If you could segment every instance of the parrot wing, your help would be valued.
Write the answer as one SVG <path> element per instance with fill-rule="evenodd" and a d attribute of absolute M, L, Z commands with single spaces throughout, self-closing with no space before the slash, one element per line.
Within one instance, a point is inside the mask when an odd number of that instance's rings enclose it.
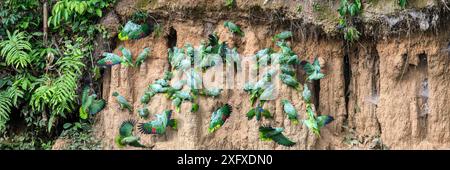
<path fill-rule="evenodd" d="M 278 134 L 271 137 L 273 141 L 274 141 L 278 144 L 289 147 L 294 145 L 297 144 L 286 137 L 281 133 Z"/>
<path fill-rule="evenodd" d="M 127 120 L 122 123 L 119 129 L 119 131 L 120 137 L 124 138 L 127 137 L 132 136 L 132 133 L 135 123 L 136 125 L 136 121 L 131 119 L 129 120 Z"/>
<path fill-rule="evenodd" d="M 106 103 L 106 101 L 102 99 L 98 100 L 94 100 L 90 107 L 89 108 L 89 114 L 93 115 L 101 111 L 105 107 Z"/>
<path fill-rule="evenodd" d="M 321 115 L 323 116 L 318 116 L 317 119 L 317 121 L 319 128 L 323 127 L 328 124 L 332 122 L 335 119 L 331 116 L 327 115 Z"/>

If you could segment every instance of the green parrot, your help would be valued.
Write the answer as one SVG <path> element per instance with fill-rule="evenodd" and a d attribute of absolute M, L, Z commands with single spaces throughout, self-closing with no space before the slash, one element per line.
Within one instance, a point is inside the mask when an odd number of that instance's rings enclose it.
<path fill-rule="evenodd" d="M 278 127 L 274 128 L 269 126 L 260 126 L 259 129 L 259 136 L 261 140 L 266 141 L 270 141 L 272 140 L 278 144 L 281 145 L 289 147 L 295 145 L 296 143 L 285 137 L 282 133 L 285 130 L 282 128 Z"/>
<path fill-rule="evenodd" d="M 146 118 L 144 119 L 148 118 L 148 116 L 150 113 L 148 109 L 148 108 L 145 107 L 143 108 L 138 109 L 138 113 L 141 118 Z"/>
<path fill-rule="evenodd" d="M 156 95 L 156 93 L 150 90 L 151 91 L 146 91 L 143 96 L 142 96 L 140 100 L 141 104 L 148 104 L 151 98 Z"/>
<path fill-rule="evenodd" d="M 169 71 L 165 71 L 163 75 L 163 79 L 167 81 L 170 81 L 173 77 L 173 73 Z"/>
<path fill-rule="evenodd" d="M 252 82 L 249 82 L 245 83 L 243 88 L 245 92 L 250 92 L 254 90 L 255 88 L 255 84 L 251 83 Z"/>
<path fill-rule="evenodd" d="M 287 39 L 293 36 L 293 33 L 290 31 L 284 31 L 280 33 L 275 35 L 272 39 L 272 41 L 280 40 L 283 41 L 286 39 Z"/>
<path fill-rule="evenodd" d="M 172 110 L 165 110 L 164 112 L 160 114 L 156 114 L 156 119 L 146 123 L 140 123 L 138 126 L 140 132 L 144 134 L 157 134 L 162 135 L 160 134 L 165 134 L 167 127 L 170 127 L 174 129 L 177 129 L 177 120 L 175 119 L 171 119 L 172 114 Z"/>
<path fill-rule="evenodd" d="M 138 67 L 144 62 L 149 55 L 150 51 L 150 49 L 148 48 L 144 48 L 144 49 L 138 56 L 135 62 L 135 65 Z"/>
<path fill-rule="evenodd" d="M 170 64 L 173 70 L 174 69 L 178 69 L 179 65 L 184 58 L 185 58 L 183 50 L 176 47 L 175 47 L 168 49 L 168 59 Z"/>
<path fill-rule="evenodd" d="M 122 58 L 122 64 L 124 64 L 124 66 L 133 66 L 132 55 L 130 51 L 124 47 L 119 47 L 119 49 L 122 53 L 123 57 L 122 56 L 123 60 Z"/>
<path fill-rule="evenodd" d="M 217 109 L 217 110 L 213 112 L 211 117 L 210 124 L 208 130 L 209 133 L 212 133 L 219 129 L 221 127 L 222 127 L 226 120 L 228 119 L 232 112 L 232 108 L 229 104 L 225 104 Z"/>
<path fill-rule="evenodd" d="M 132 111 L 132 107 L 128 101 L 127 102 L 126 98 L 118 94 L 120 93 L 116 92 L 113 92 L 112 96 L 113 95 L 115 98 L 116 96 L 116 100 L 119 104 L 121 110 L 125 109 L 125 108 L 129 110 L 131 113 Z"/>
<path fill-rule="evenodd" d="M 163 87 L 162 85 L 158 84 L 150 84 L 148 88 L 154 92 L 157 93 L 165 93 L 168 89 L 168 87 Z"/>
<path fill-rule="evenodd" d="M 233 64 L 236 64 L 236 70 L 242 70 L 241 60 L 239 54 L 237 50 L 237 48 L 235 48 L 231 49 L 231 50 L 227 48 L 227 49 L 225 60 L 227 64 L 227 66 L 233 66 Z"/>
<path fill-rule="evenodd" d="M 308 128 L 312 130 L 313 133 L 319 136 L 320 136 L 320 132 L 321 128 L 330 123 L 335 119 L 331 116 L 327 115 L 323 115 L 318 117 L 316 118 L 318 119 L 308 118 L 310 119 L 303 120 L 303 122 Z"/>
<path fill-rule="evenodd" d="M 264 67 L 270 64 L 269 61 L 270 63 L 271 55 L 271 51 L 273 51 L 269 48 L 264 48 L 266 49 L 261 50 L 256 53 L 255 58 L 257 62 L 256 63 L 256 69 L 258 69 L 262 67 Z"/>
<path fill-rule="evenodd" d="M 217 88 L 211 88 L 207 89 L 202 89 L 200 92 L 201 95 L 209 96 L 214 97 L 216 97 L 220 95 L 223 89 Z"/>
<path fill-rule="evenodd" d="M 176 110 L 176 112 L 180 112 L 181 110 L 182 99 L 177 97 L 172 97 L 172 105 L 175 106 Z"/>
<path fill-rule="evenodd" d="M 175 82 L 172 86 L 168 87 L 168 88 L 165 95 L 166 95 L 167 98 L 171 98 L 176 92 L 182 90 L 183 86 L 185 85 L 187 81 L 185 80 L 182 80 Z"/>
<path fill-rule="evenodd" d="M 204 56 L 201 60 L 199 65 L 204 71 L 209 68 L 215 66 L 219 64 L 222 60 L 221 56 L 218 54 L 208 54 Z"/>
<path fill-rule="evenodd" d="M 163 87 L 168 87 L 169 85 L 169 81 L 165 79 L 158 79 L 154 81 L 154 84 L 158 84 L 162 86 Z"/>
<path fill-rule="evenodd" d="M 332 122 L 335 119 L 331 116 L 327 115 L 315 116 L 314 112 L 311 106 L 311 104 L 307 104 L 307 106 L 306 113 L 308 118 L 304 120 L 303 121 L 304 124 L 315 134 L 319 136 L 320 136 L 320 129 L 326 125 Z"/>
<path fill-rule="evenodd" d="M 196 71 L 193 69 L 190 70 L 192 71 L 188 71 L 186 72 L 187 78 L 187 85 L 192 89 L 201 89 L 202 87 L 202 78 L 200 74 Z"/>
<path fill-rule="evenodd" d="M 310 103 L 311 97 L 311 92 L 308 87 L 307 84 L 304 84 L 302 95 L 303 99 L 306 103 Z"/>
<path fill-rule="evenodd" d="M 278 42 L 275 44 L 281 48 L 281 54 L 285 57 L 289 57 L 295 55 L 295 54 L 292 50 L 288 45 L 287 43 L 283 41 L 283 42 L 278 41 Z M 282 60 L 281 58 L 280 60 Z"/>
<path fill-rule="evenodd" d="M 229 21 L 225 21 L 224 24 L 225 27 L 228 28 L 229 31 L 240 36 L 244 36 L 244 32 L 240 29 L 240 27 L 233 23 Z"/>
<path fill-rule="evenodd" d="M 296 78 L 291 76 L 291 75 L 284 74 L 280 74 L 280 76 L 279 76 L 283 83 L 291 87 L 292 87 L 298 91 L 299 89 L 300 91 L 300 85 Z"/>
<path fill-rule="evenodd" d="M 308 76 L 308 80 L 319 80 L 323 78 L 324 78 L 325 75 L 319 71 L 321 71 L 321 69 L 320 64 L 318 58 L 316 57 L 312 65 L 308 61 L 303 67 L 303 68 Z"/>
<path fill-rule="evenodd" d="M 179 81 L 178 81 L 174 83 L 173 84 L 171 87 L 176 90 L 178 91 L 182 89 L 183 87 L 187 82 L 187 80 L 181 80 Z"/>
<path fill-rule="evenodd" d="M 217 33 L 212 33 L 214 34 L 209 34 L 208 37 L 208 45 L 206 46 L 210 46 L 213 47 L 219 45 L 219 39 Z"/>
<path fill-rule="evenodd" d="M 191 112 L 193 113 L 198 111 L 199 109 L 199 104 L 195 103 L 193 103 L 191 107 Z"/>
<path fill-rule="evenodd" d="M 282 73 L 288 75 L 295 77 L 296 73 L 294 68 L 291 67 L 293 66 L 286 64 L 281 64 L 280 67 L 279 67 Z"/>
<path fill-rule="evenodd" d="M 298 118 L 297 120 L 297 115 L 298 113 L 294 106 L 289 101 L 285 99 L 283 99 L 282 102 L 284 112 L 287 114 L 289 120 L 291 120 L 291 122 L 295 125 L 299 123 Z"/>
<path fill-rule="evenodd" d="M 259 97 L 260 101 L 266 101 L 275 99 L 275 96 L 273 95 L 275 88 L 276 87 L 272 84 L 270 85 L 266 88 L 264 90 L 260 95 Z"/>
<path fill-rule="evenodd" d="M 119 40 L 123 41 L 130 40 L 134 40 L 142 38 L 148 35 L 151 31 L 150 26 L 147 24 L 139 25 L 131 21 L 128 21 L 122 30 L 122 31 L 119 32 L 118 36 Z"/>
<path fill-rule="evenodd" d="M 101 55 L 105 57 L 97 61 L 97 64 L 101 66 L 112 66 L 122 63 L 122 58 L 119 56 L 113 53 L 106 53 L 106 52 Z"/>
<path fill-rule="evenodd" d="M 262 116 L 266 118 L 272 118 L 272 117 L 271 113 L 267 110 L 262 108 L 262 106 L 256 106 L 256 107 L 251 109 L 251 110 L 247 112 L 246 117 L 247 115 L 248 120 L 250 120 L 254 117 L 256 116 L 256 120 L 261 120 L 261 116 Z"/>
<path fill-rule="evenodd" d="M 138 137 L 133 135 L 132 133 L 136 122 L 133 120 L 127 120 L 122 123 L 119 129 L 119 134 L 115 139 L 115 143 L 119 146 L 117 147 L 121 148 L 127 145 L 135 147 L 141 147 L 145 148 L 146 146 L 141 144 L 139 141 L 141 139 Z"/>
<path fill-rule="evenodd" d="M 177 91 L 177 93 L 176 91 L 172 97 L 175 98 L 180 98 L 181 100 L 192 101 L 194 100 L 194 98 L 190 93 L 189 91 Z"/>
<path fill-rule="evenodd" d="M 81 119 L 86 119 L 88 118 L 88 114 L 93 115 L 94 115 L 99 112 L 105 107 L 106 103 L 106 101 L 102 99 L 96 100 L 97 95 L 95 94 L 89 95 L 90 89 L 87 85 L 83 90 L 82 93 L 82 99 L 81 106 L 79 110 L 79 114 Z"/>

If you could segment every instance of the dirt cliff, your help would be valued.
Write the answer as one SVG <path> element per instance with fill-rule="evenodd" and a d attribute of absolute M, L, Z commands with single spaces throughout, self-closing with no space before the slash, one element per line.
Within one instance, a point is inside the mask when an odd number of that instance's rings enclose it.
<path fill-rule="evenodd" d="M 169 68 L 167 57 L 167 49 L 174 45 L 182 48 L 186 42 L 198 46 L 210 33 L 217 32 L 220 39 L 237 48 L 242 57 L 251 56 L 261 49 L 274 46 L 271 38 L 274 34 L 286 30 L 292 30 L 295 36 L 291 41 L 292 48 L 301 58 L 311 60 L 316 56 L 321 58 L 326 77 L 313 85 L 315 105 L 319 113 L 332 115 L 336 120 L 323 129 L 320 139 L 312 133 L 303 125 L 293 125 L 282 111 L 281 100 L 285 98 L 293 101 L 301 119 L 305 118 L 303 102 L 296 91 L 284 85 L 279 86 L 280 95 L 276 100 L 268 102 L 267 107 L 274 115 L 273 120 L 247 120 L 245 114 L 251 107 L 248 101 L 248 94 L 241 89 L 225 90 L 219 98 L 200 98 L 200 109 L 196 114 L 184 110 L 190 110 L 190 103 L 183 103 L 181 113 L 175 113 L 174 117 L 180 120 L 178 131 L 170 130 L 163 136 L 141 136 L 143 143 L 154 145 L 154 149 L 450 149 L 450 33 L 449 29 L 450 13 L 441 1 L 423 0 L 410 1 L 407 9 L 401 11 L 395 1 L 372 1 L 364 4 L 364 11 L 358 24 L 362 32 L 361 39 L 356 43 L 348 44 L 336 29 L 339 2 L 329 1 L 319 1 L 321 11 L 316 11 L 311 2 L 288 0 L 256 1 L 237 0 L 234 9 L 228 9 L 222 0 L 120 0 L 116 6 L 101 22 L 115 37 L 120 23 L 124 24 L 137 9 L 145 10 L 164 26 L 165 35 L 158 38 L 150 36 L 138 40 L 122 42 L 112 38 L 111 41 L 99 39 L 98 53 L 105 51 L 119 52 L 118 47 L 123 46 L 131 50 L 135 57 L 144 47 L 152 47 L 152 54 L 140 68 L 131 68 L 118 65 L 106 70 L 103 77 L 102 97 L 108 102 L 106 109 L 97 115 L 95 127 L 97 136 L 101 139 L 106 149 L 118 149 L 113 142 L 121 121 L 131 118 L 144 122 L 136 113 L 132 114 L 118 110 L 118 105 L 111 96 L 114 91 L 118 91 L 131 102 L 136 110 L 141 106 L 139 100 L 147 86 L 157 79 Z M 258 139 L 258 125 L 269 124 L 285 128 L 285 135 L 298 143 L 293 147 L 278 146 L 272 142 L 263 142 Z M 222 128 L 212 135 L 207 132 L 210 115 L 218 105 L 228 103 L 233 106 L 233 113 Z M 152 114 L 161 112 L 165 109 L 174 109 L 170 101 L 162 95 L 155 95 L 148 106 Z M 232 36 L 222 25 L 225 20 L 231 20 L 240 25 L 245 33 L 245 37 L 237 38 Z M 248 66 L 244 66 L 243 71 L 248 71 Z M 237 80 L 243 77 L 233 77 Z"/>

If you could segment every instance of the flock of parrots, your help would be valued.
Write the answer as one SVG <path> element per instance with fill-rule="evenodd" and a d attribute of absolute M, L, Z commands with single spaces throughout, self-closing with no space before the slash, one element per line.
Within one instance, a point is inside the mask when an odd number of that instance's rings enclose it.
<path fill-rule="evenodd" d="M 150 114 L 147 105 L 153 96 L 159 93 L 165 94 L 168 99 L 172 100 L 172 104 L 177 112 L 181 111 L 180 107 L 183 102 L 192 102 L 191 112 L 195 112 L 199 109 L 198 96 L 216 97 L 220 95 L 223 89 L 203 87 L 202 79 L 199 72 L 205 71 L 209 68 L 219 64 L 223 61 L 227 64 L 236 64 L 240 70 L 240 58 L 236 48 L 230 49 L 226 42 L 220 42 L 218 37 L 215 33 L 209 35 L 207 43 L 203 41 L 197 49 L 188 43 L 182 48 L 175 47 L 168 49 L 168 60 L 174 72 L 166 71 L 161 79 L 155 80 L 145 91 L 140 100 L 142 107 L 136 111 L 141 118 L 147 119 Z M 254 56 L 257 62 L 253 69 L 267 69 L 259 81 L 246 83 L 243 90 L 250 95 L 250 101 L 253 108 L 248 111 L 246 115 L 249 120 L 255 117 L 258 121 L 262 118 L 272 118 L 270 111 L 264 108 L 264 102 L 274 99 L 273 93 L 275 89 L 272 79 L 278 74 L 281 81 L 294 89 L 301 95 L 306 105 L 306 111 L 307 119 L 301 121 L 315 134 L 320 135 L 320 129 L 332 121 L 333 117 L 326 115 L 316 116 L 311 103 L 311 93 L 306 83 L 302 86 L 296 78 L 296 71 L 293 66 L 301 65 L 307 75 L 305 82 L 322 79 L 325 75 L 320 72 L 321 68 L 317 57 L 312 64 L 307 61 L 301 61 L 288 45 L 285 40 L 293 36 L 291 31 L 285 31 L 275 35 L 272 39 L 280 49 L 277 53 L 270 48 L 261 50 Z M 160 114 L 155 114 L 155 119 L 146 123 L 138 123 L 134 120 L 126 120 L 119 126 L 119 134 L 115 140 L 119 147 L 127 146 L 142 147 L 147 147 L 140 143 L 140 138 L 133 133 L 135 126 L 143 134 L 165 134 L 167 128 L 177 129 L 177 120 L 172 118 L 173 110 L 165 110 Z M 122 56 L 112 53 L 103 53 L 103 58 L 98 61 L 98 66 L 111 66 L 119 64 L 126 66 L 137 67 L 142 64 L 150 53 L 150 49 L 146 48 L 139 54 L 135 62 L 132 61 L 132 53 L 124 47 L 119 47 Z M 270 140 L 284 146 L 292 146 L 296 144 L 283 135 L 284 128 L 265 125 L 259 127 L 259 138 L 264 141 Z M 97 100 L 95 94 L 89 95 L 89 88 L 84 88 L 80 116 L 86 118 L 88 114 L 94 114 L 102 110 L 106 103 L 103 99 Z M 145 24 L 141 25 L 129 21 L 119 34 L 119 39 L 123 41 L 139 39 L 150 34 L 149 26 Z M 232 105 L 224 104 L 216 109 L 211 116 L 208 132 L 213 133 L 226 123 L 232 112 Z M 297 110 L 289 100 L 284 99 L 280 101 L 288 118 L 295 126 L 299 123 Z M 112 93 L 121 109 L 133 113 L 133 108 L 126 98 L 117 92 Z M 234 23 L 227 21 L 223 24 L 233 34 L 244 36 L 244 32 Z M 186 78 L 175 82 L 170 80 L 174 77 L 186 74 Z M 268 69 L 275 63 L 277 68 Z M 183 89 L 184 85 L 189 87 L 187 91 Z"/>

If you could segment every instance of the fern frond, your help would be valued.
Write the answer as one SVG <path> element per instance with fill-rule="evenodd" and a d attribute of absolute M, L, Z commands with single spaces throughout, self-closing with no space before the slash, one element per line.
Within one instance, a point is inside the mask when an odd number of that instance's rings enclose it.
<path fill-rule="evenodd" d="M 16 68 L 24 68 L 28 66 L 31 62 L 31 58 L 29 56 L 29 52 L 32 50 L 30 42 L 28 42 L 26 35 L 25 37 L 25 32 L 19 32 L 19 30 L 16 30 L 12 35 L 8 30 L 7 32 L 8 40 L 6 40 L 2 42 L 0 42 L 0 47 L 1 49 L 0 54 L 5 60 L 7 65 L 11 66 L 11 65 L 15 67 Z"/>
<path fill-rule="evenodd" d="M 6 92 L 2 91 L 4 92 L 0 92 L 0 133 L 4 131 L 6 128 L 6 124 L 8 120 L 9 122 L 9 115 L 11 111 L 12 103 L 10 99 L 7 95 Z"/>

